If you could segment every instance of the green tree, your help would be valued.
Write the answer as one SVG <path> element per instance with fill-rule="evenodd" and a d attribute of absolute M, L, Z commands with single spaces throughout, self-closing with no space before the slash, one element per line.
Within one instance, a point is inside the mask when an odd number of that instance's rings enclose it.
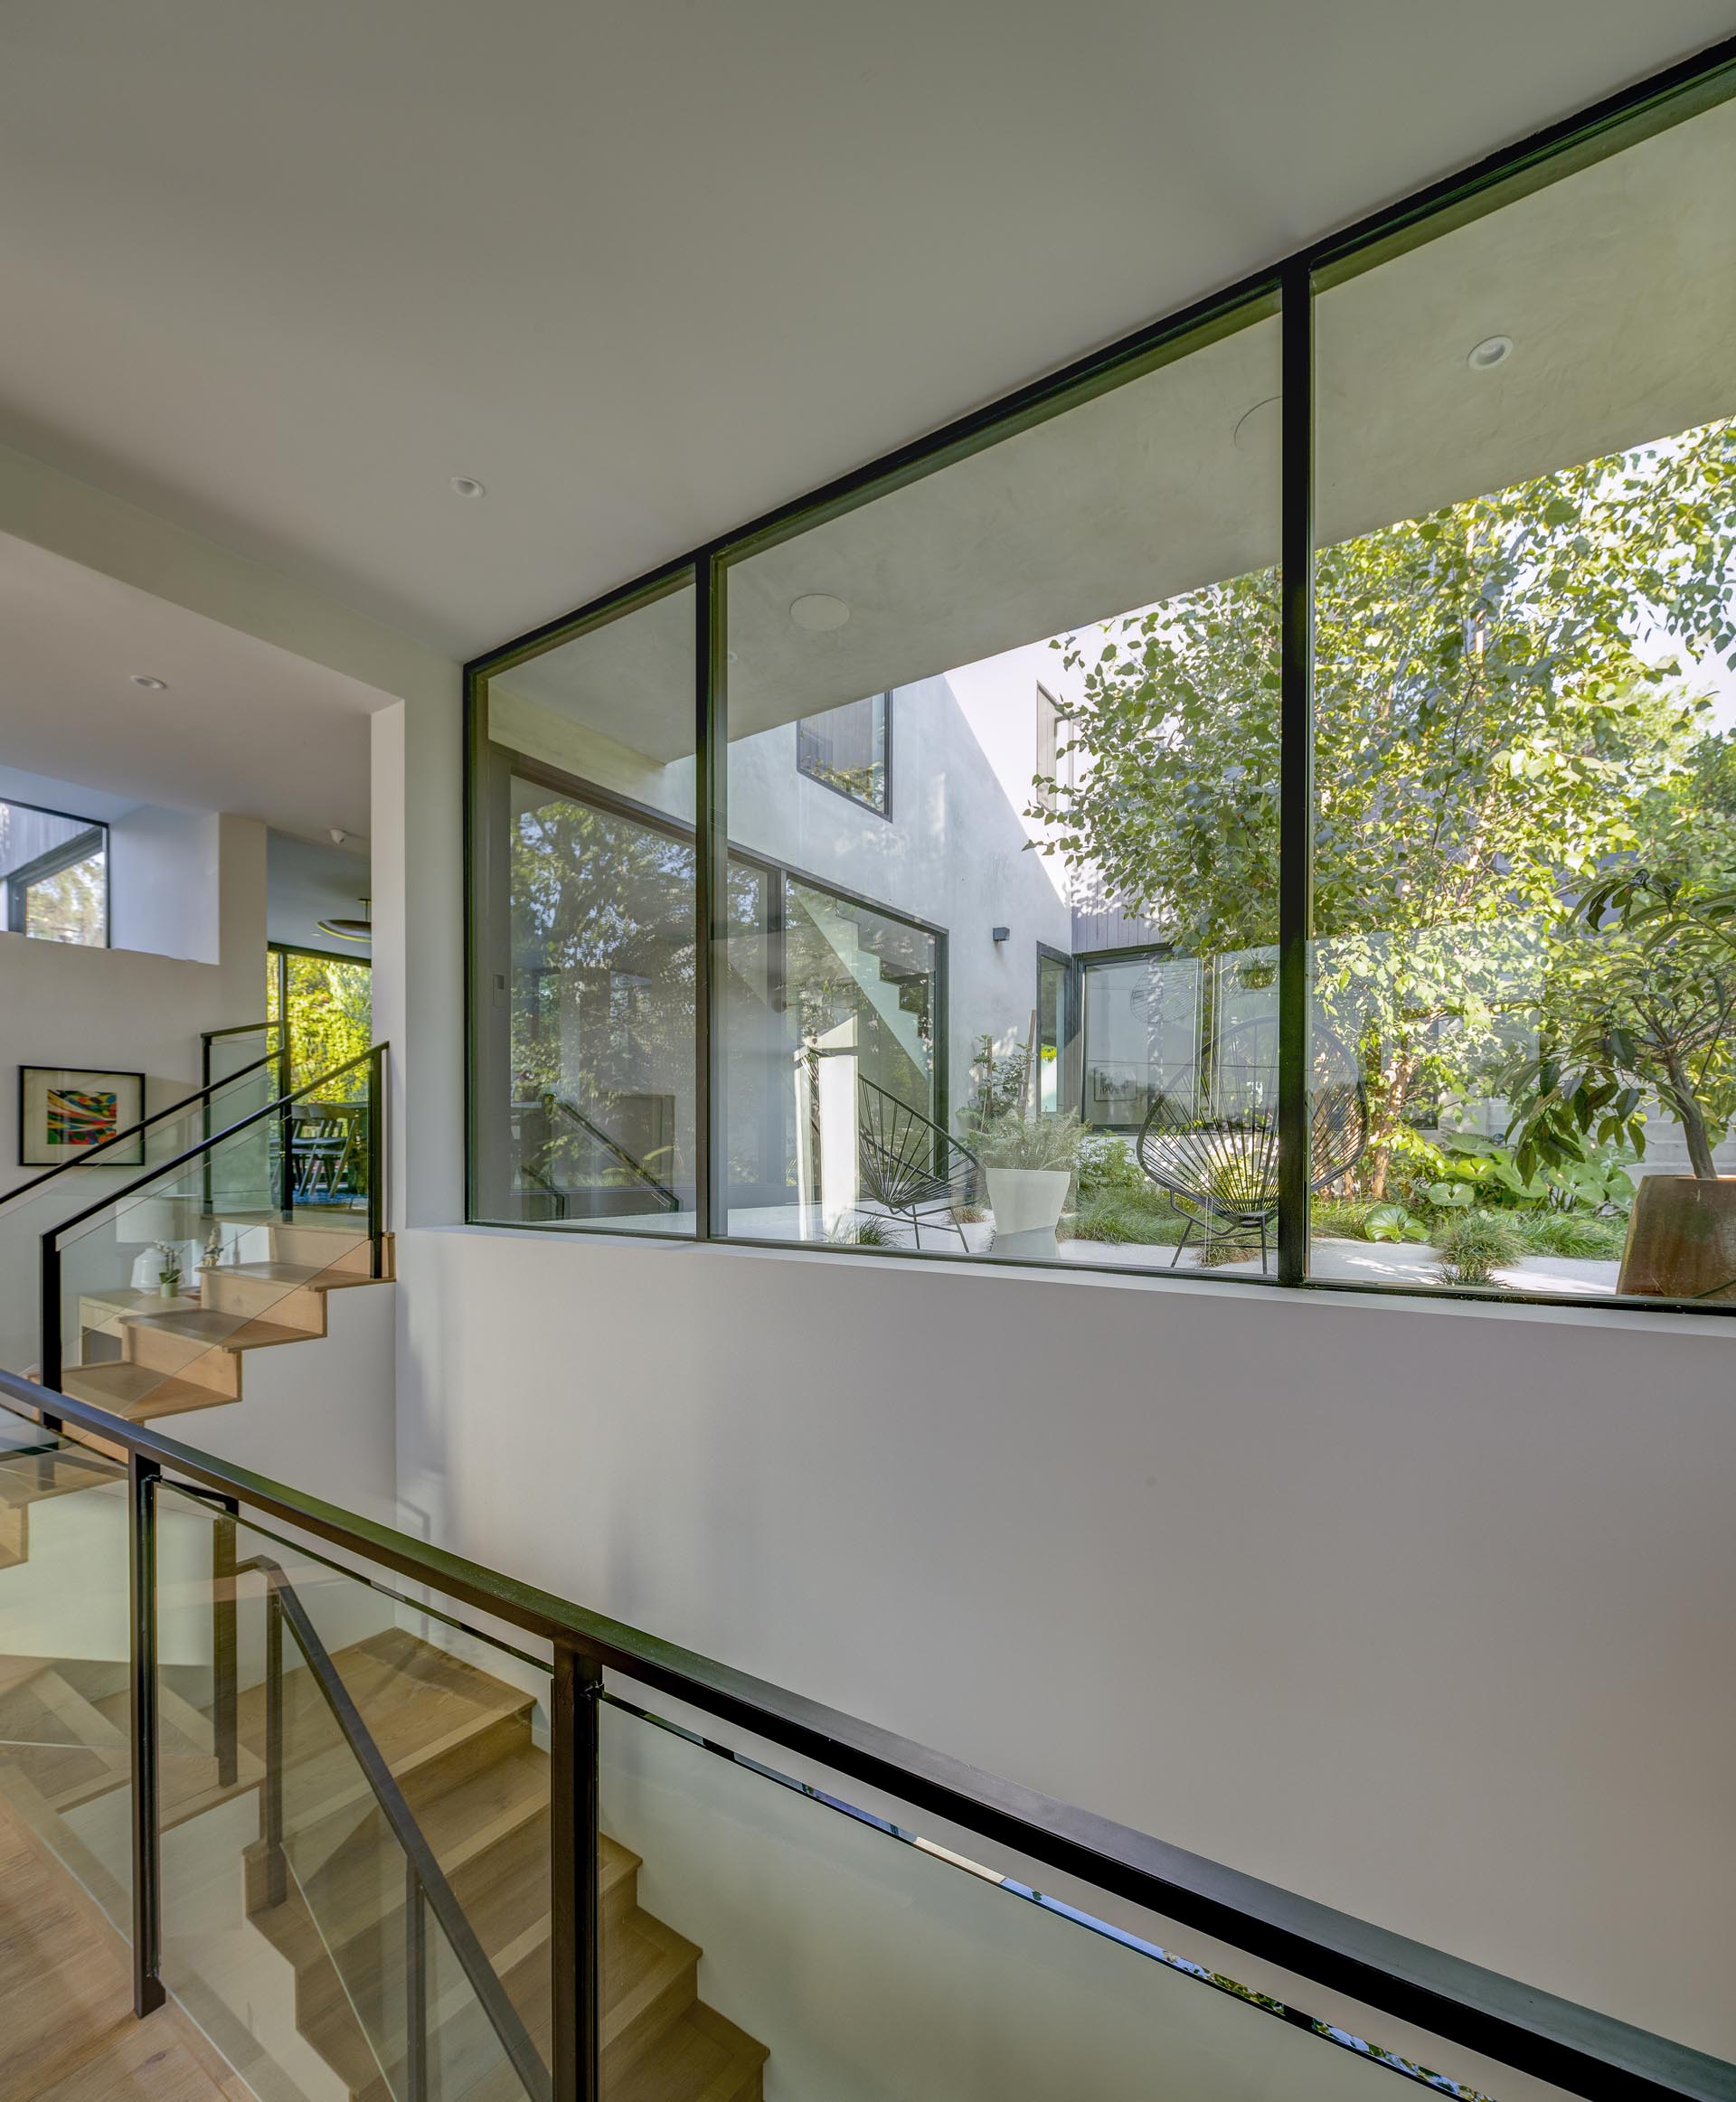
<path fill-rule="evenodd" d="M 1354 1048 L 1370 1090 L 1373 1126 L 1363 1175 L 1371 1194 L 1383 1195 L 1393 1145 L 1414 1102 L 1465 1086 L 1511 1051 L 1514 1020 L 1541 999 L 1546 936 L 1575 893 L 1643 844 L 1641 823 L 1692 762 L 1704 717 L 1657 636 L 1689 652 L 1736 654 L 1731 604 L 1736 539 L 1736 423 L 1720 423 L 1635 452 L 1590 462 L 1324 549 L 1316 557 L 1316 833 L 1314 964 L 1317 1027 Z M 1203 955 L 1276 941 L 1279 774 L 1278 581 L 1268 570 L 1211 587 L 1110 625 L 1096 663 L 1073 636 L 1059 646 L 1085 686 L 1063 729 L 1074 781 L 1043 776 L 1035 786 L 1055 816 L 1043 845 L 1166 925 L 1178 947 Z"/>

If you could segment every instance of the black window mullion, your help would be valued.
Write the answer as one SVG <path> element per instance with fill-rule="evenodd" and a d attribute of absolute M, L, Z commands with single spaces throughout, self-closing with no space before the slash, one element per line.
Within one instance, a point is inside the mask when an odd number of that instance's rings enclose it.
<path fill-rule="evenodd" d="M 1314 347 L 1312 273 L 1304 262 L 1285 267 L 1281 316 L 1280 767 L 1278 1037 L 1278 1280 L 1299 1286 L 1307 1275 L 1310 1191 L 1309 989 L 1314 816 L 1313 721 L 1313 621 Z"/>

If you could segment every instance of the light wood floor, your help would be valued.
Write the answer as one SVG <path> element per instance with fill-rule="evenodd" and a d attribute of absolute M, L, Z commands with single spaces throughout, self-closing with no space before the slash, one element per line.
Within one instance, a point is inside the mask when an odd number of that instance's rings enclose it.
<path fill-rule="evenodd" d="M 0 1802 L 0 2102 L 253 2102 L 251 2091 L 222 2064 L 181 2011 L 171 2003 L 141 2023 L 132 2014 L 130 1980 L 123 1956 L 93 1918 L 90 1902 L 64 1872 L 49 1862 L 5 1805 Z"/>

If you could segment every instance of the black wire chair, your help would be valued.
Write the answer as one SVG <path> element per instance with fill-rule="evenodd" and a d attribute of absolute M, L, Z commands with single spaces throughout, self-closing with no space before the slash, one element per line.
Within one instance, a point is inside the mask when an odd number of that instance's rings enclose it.
<path fill-rule="evenodd" d="M 1139 1164 L 1187 1224 L 1172 1258 L 1173 1268 L 1196 1230 L 1205 1246 L 1259 1247 L 1262 1273 L 1269 1263 L 1269 1226 L 1278 1211 L 1278 1147 L 1276 1114 L 1263 1100 L 1226 1111 L 1197 1108 L 1162 1090 L 1154 1098 L 1137 1143 Z M 1347 1173 L 1363 1153 L 1369 1135 L 1366 1089 L 1360 1079 L 1318 1085 L 1311 1095 L 1309 1190 L 1317 1193 Z"/>
<path fill-rule="evenodd" d="M 857 1076 L 858 1212 L 873 1203 L 893 1216 L 908 1220 L 918 1249 L 923 1222 L 956 1231 L 967 1254 L 970 1251 L 962 1223 L 951 1215 L 975 1200 L 980 1185 L 980 1166 L 973 1151 L 929 1117 L 865 1078 Z M 811 1090 L 815 1125 L 818 1127 L 818 1085 Z"/>

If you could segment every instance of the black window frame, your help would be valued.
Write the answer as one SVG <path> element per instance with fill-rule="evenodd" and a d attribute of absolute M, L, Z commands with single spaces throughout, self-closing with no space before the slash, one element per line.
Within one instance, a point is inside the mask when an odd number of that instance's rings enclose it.
<path fill-rule="evenodd" d="M 51 938 L 29 936 L 27 926 L 29 891 L 37 885 L 100 853 L 103 865 L 102 942 L 55 945 L 109 948 L 113 947 L 111 829 L 108 822 L 1 795 L 0 802 L 10 807 L 59 819 L 83 827 L 80 833 L 0 877 L 6 893 L 5 931 L 41 940 Z"/>
<path fill-rule="evenodd" d="M 1534 1290 L 1335 1279 L 1311 1275 L 1307 1070 L 1314 828 L 1314 298 L 1334 284 L 1736 97 L 1736 37 L 1730 37 L 1540 129 L 1245 278 L 703 544 L 472 661 L 465 666 L 467 994 L 467 1217 L 474 1221 L 474 1074 L 470 1071 L 472 988 L 483 966 L 476 939 L 476 705 L 491 676 L 690 583 L 693 591 L 696 853 L 697 1213 L 693 1240 L 733 1242 L 719 1197 L 726 1186 L 722 1122 L 712 1107 L 724 1098 L 721 1024 L 728 942 L 728 599 L 731 570 L 757 552 L 997 443 L 1260 319 L 1278 317 L 1284 414 L 1280 444 L 1280 726 L 1278 985 L 1279 1138 L 1277 1289 L 1569 1307 L 1736 1317 L 1736 1303 L 1609 1295 L 1594 1298 Z M 1188 1286 L 1249 1280 L 1208 1269 L 1184 1273 Z M 1113 1267 L 1019 1258 L 1022 1267 L 1074 1270 Z M 921 1251 L 929 1262 L 984 1260 L 938 1248 Z M 751 1240 L 741 1246 L 804 1249 L 811 1244 Z"/>

